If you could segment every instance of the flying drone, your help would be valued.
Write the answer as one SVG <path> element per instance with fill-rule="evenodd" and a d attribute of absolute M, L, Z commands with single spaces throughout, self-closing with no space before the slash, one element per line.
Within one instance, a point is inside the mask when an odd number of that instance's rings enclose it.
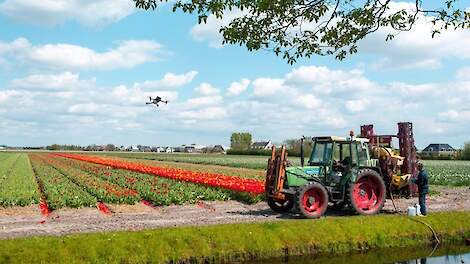
<path fill-rule="evenodd" d="M 146 105 L 150 105 L 153 104 L 157 106 L 155 107 L 159 107 L 159 103 L 163 103 L 167 104 L 169 102 L 167 101 L 163 101 L 161 97 L 157 96 L 156 98 L 149 97 L 149 102 L 146 102 Z"/>

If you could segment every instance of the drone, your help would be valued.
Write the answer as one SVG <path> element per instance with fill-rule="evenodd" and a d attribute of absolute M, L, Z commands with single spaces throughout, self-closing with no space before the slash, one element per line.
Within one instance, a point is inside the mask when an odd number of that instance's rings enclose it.
<path fill-rule="evenodd" d="M 159 103 L 163 103 L 167 104 L 169 102 L 167 101 L 163 101 L 161 97 L 157 96 L 156 98 L 149 97 L 149 102 L 146 102 L 146 105 L 150 105 L 153 104 L 157 106 L 155 107 L 159 107 Z"/>

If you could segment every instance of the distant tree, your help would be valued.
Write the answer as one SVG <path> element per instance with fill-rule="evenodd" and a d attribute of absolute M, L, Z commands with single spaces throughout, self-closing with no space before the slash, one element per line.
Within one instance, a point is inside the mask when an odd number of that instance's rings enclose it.
<path fill-rule="evenodd" d="M 106 151 L 115 151 L 116 149 L 115 145 L 111 144 L 107 144 L 104 149 Z"/>
<path fill-rule="evenodd" d="M 301 140 L 299 139 L 288 139 L 283 142 L 286 146 L 290 156 L 300 156 L 300 152 Z M 304 156 L 307 157 L 310 155 L 313 147 L 313 142 L 311 137 L 306 137 L 304 140 Z"/>
<path fill-rule="evenodd" d="M 57 144 L 51 144 L 53 145 L 47 146 L 48 151 L 49 150 L 53 150 L 53 151 L 57 150 L 61 150 L 61 146 Z"/>
<path fill-rule="evenodd" d="M 298 58 L 316 55 L 334 55 L 339 61 L 349 55 L 357 52 L 357 42 L 382 28 L 390 28 L 394 30 L 386 36 L 385 41 L 391 40 L 399 32 L 411 30 L 421 15 L 427 15 L 434 26 L 433 30 L 428 33 L 433 37 L 442 30 L 453 29 L 470 29 L 470 12 L 465 10 L 466 6 L 457 0 L 428 1 L 416 0 L 412 1 L 414 7 L 397 10 L 391 10 L 394 0 L 369 0 L 365 1 L 351 0 L 212 0 L 178 0 L 172 2 L 174 12 L 179 11 L 197 15 L 199 23 L 207 23 L 208 15 L 215 15 L 218 19 L 226 16 L 228 10 L 241 10 L 240 17 L 236 18 L 227 26 L 220 29 L 224 43 L 243 45 L 250 51 L 265 49 L 272 50 L 276 55 L 281 56 L 291 64 L 295 63 Z M 154 9 L 162 2 L 168 2 L 168 0 L 133 0 L 137 8 L 146 9 Z M 423 6 L 423 2 L 439 2 L 435 8 L 427 9 Z"/>
<path fill-rule="evenodd" d="M 247 150 L 251 148 L 252 140 L 252 135 L 249 133 L 232 133 L 231 140 L 231 148 L 235 150 Z"/>
<path fill-rule="evenodd" d="M 462 151 L 462 159 L 466 160 L 470 160 L 470 142 L 466 142 Z"/>

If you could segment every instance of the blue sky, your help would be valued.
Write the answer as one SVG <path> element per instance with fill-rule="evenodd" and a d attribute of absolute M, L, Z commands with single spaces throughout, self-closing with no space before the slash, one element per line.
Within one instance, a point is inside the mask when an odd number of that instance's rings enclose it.
<path fill-rule="evenodd" d="M 131 0 L 101 0 L 97 1 L 61 0 L 52 1 L 0 0 L 0 144 L 23 146 L 27 145 L 112 143 L 118 145 L 141 144 L 149 145 L 208 144 L 228 144 L 231 131 L 249 131 L 257 139 L 270 139 L 276 142 L 303 135 L 346 135 L 351 128 L 358 132 L 360 124 L 374 123 L 378 133 L 395 134 L 397 121 L 410 121 L 414 123 L 417 144 L 420 149 L 432 142 L 447 142 L 458 148 L 470 139 L 470 30 L 449 31 L 434 39 L 430 38 L 431 27 L 424 16 L 419 19 L 414 31 L 400 34 L 391 42 L 385 42 L 386 28 L 359 43 L 359 53 L 341 62 L 329 57 L 314 57 L 291 66 L 268 51 L 248 52 L 244 47 L 220 45 L 219 27 L 230 20 L 221 21 L 210 17 L 207 25 L 197 25 L 197 17 L 169 12 L 168 3 L 154 12 L 136 10 Z M 171 101 L 159 109 L 144 105 L 148 95 L 162 95 Z M 406 7 L 409 3 L 392 1 L 395 7 Z M 227 17 L 237 16 L 235 11 Z"/>

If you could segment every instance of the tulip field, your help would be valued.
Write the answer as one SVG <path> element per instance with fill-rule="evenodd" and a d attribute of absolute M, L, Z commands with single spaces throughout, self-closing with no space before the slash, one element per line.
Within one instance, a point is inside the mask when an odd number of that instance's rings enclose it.
<path fill-rule="evenodd" d="M 194 204 L 204 200 L 236 200 L 249 203 L 261 201 L 264 188 L 263 175 L 267 157 L 257 156 L 230 156 L 224 155 L 121 153 L 104 154 L 92 153 L 49 153 L 45 152 L 25 153 L 0 152 L 0 207 L 23 206 L 38 204 L 51 210 L 67 207 L 73 208 L 94 207 L 101 203 L 114 204 L 133 204 L 141 202 L 153 205 Z M 429 172 L 431 185 L 470 186 L 470 161 L 425 161 L 425 167 Z M 292 158 L 293 164 L 297 163 L 298 159 Z"/>
<path fill-rule="evenodd" d="M 25 153 L 4 153 L 0 154 L 0 207 L 16 206 L 24 206 L 41 202 L 51 210 L 66 207 L 76 208 L 83 207 L 93 207 L 100 203 L 119 204 L 133 204 L 141 202 L 158 206 L 163 205 L 196 203 L 202 200 L 237 200 L 250 203 L 256 202 L 262 199 L 260 195 L 264 189 L 264 183 L 260 180 L 247 177 L 228 176 L 220 174 L 163 167 L 97 156 L 90 156 L 73 154 Z"/>

